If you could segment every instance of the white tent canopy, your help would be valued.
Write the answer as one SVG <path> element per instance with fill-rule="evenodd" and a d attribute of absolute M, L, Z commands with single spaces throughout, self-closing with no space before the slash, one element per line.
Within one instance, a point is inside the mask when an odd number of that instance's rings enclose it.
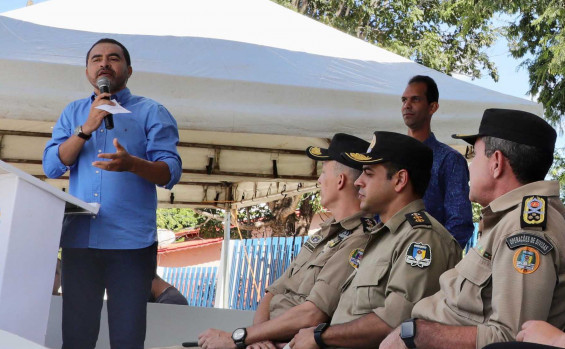
<path fill-rule="evenodd" d="M 176 118 L 181 130 L 180 152 L 183 159 L 183 175 L 181 181 L 171 192 L 159 190 L 160 206 L 171 204 L 197 206 L 230 203 L 246 205 L 316 188 L 317 165 L 302 154 L 307 145 L 325 145 L 335 132 L 346 132 L 368 139 L 375 129 L 405 132 L 400 112 L 400 97 L 409 78 L 417 74 L 431 75 L 440 88 L 440 109 L 434 116 L 433 129 L 439 140 L 455 145 L 450 134 L 476 131 L 483 109 L 496 107 L 520 109 L 542 114 L 538 104 L 485 89 L 452 78 L 328 27 L 267 0 L 214 0 L 200 1 L 178 0 L 101 0 L 94 3 L 83 0 L 52 0 L 1 15 L 0 23 L 0 158 L 38 176 L 42 175 L 40 161 L 43 147 L 53 125 L 65 105 L 73 100 L 87 96 L 93 90 L 84 77 L 85 53 L 101 37 L 112 37 L 123 43 L 130 51 L 134 73 L 128 84 L 133 93 L 150 97 L 164 104 Z M 67 181 L 49 181 L 64 188 Z"/>

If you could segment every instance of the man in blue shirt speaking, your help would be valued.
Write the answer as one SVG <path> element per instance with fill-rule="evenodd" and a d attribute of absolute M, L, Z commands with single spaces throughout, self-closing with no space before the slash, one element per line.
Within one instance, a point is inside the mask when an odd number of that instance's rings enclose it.
<path fill-rule="evenodd" d="M 63 111 L 53 130 L 52 139 L 47 143 L 43 158 L 43 168 L 48 178 L 58 178 L 70 170 L 69 193 L 87 202 L 101 204 L 98 216 L 71 216 L 64 221 L 62 234 L 63 348 L 94 349 L 98 336 L 101 310 L 106 290 L 111 347 L 123 349 L 143 348 L 146 329 L 146 307 L 156 266 L 156 211 L 157 203 L 156 184 L 169 189 L 180 180 L 182 165 L 177 149 L 179 139 L 176 121 L 162 105 L 150 99 L 132 95 L 126 85 L 132 71 L 129 53 L 120 42 L 105 38 L 95 43 L 86 55 L 86 77 L 94 88 L 94 93 L 89 97 L 70 103 Z M 96 107 L 103 105 L 113 105 L 112 99 L 131 113 L 119 113 L 114 116 L 115 127 L 108 129 L 103 121 L 110 113 Z M 109 92 L 100 91 L 96 81 L 105 77 L 110 83 Z"/>
<path fill-rule="evenodd" d="M 401 98 L 402 104 L 401 110 L 404 122 L 408 129 L 408 135 L 419 140 L 432 149 L 433 153 L 433 163 L 430 182 L 423 199 L 427 211 L 445 227 L 455 238 L 463 249 L 473 233 L 472 210 L 469 198 L 469 173 L 467 163 L 463 156 L 447 145 L 438 141 L 431 130 L 431 122 L 432 116 L 439 108 L 439 94 L 437 86 L 434 80 L 427 76 L 418 75 L 411 78 Z"/>

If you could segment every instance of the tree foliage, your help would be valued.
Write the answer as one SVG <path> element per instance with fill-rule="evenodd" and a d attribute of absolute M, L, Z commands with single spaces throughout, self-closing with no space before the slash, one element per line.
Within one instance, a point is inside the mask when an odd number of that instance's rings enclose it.
<path fill-rule="evenodd" d="M 252 231 L 266 234 L 268 229 L 269 235 L 279 236 L 306 235 L 314 214 L 322 210 L 320 203 L 319 191 L 294 197 L 288 197 L 268 203 L 237 209 L 237 217 L 231 216 L 233 229 L 231 229 L 231 238 L 237 239 L 241 237 L 246 238 L 252 237 Z M 195 210 L 188 208 L 157 209 L 157 227 L 174 231 L 178 231 L 189 228 L 199 229 L 198 238 L 205 238 L 222 237 L 224 233 L 223 223 L 225 216 L 225 211 L 220 209 L 203 209 Z"/>
<path fill-rule="evenodd" d="M 475 78 L 480 78 L 483 72 L 498 80 L 497 69 L 484 51 L 501 35 L 508 39 L 510 52 L 513 57 L 522 60 L 521 67 L 527 69 L 529 76 L 529 93 L 544 105 L 545 118 L 555 125 L 563 126 L 560 121 L 565 114 L 565 33 L 563 26 L 565 22 L 565 0 L 452 0 L 448 1 L 432 0 L 272 0 L 312 18 L 446 74 L 460 73 Z M 499 23 L 498 15 L 511 16 L 509 23 Z"/>
<path fill-rule="evenodd" d="M 479 5 L 473 0 L 455 0 L 451 1 L 433 0 L 404 0 L 400 1 L 380 0 L 272 0 L 324 23 L 429 67 L 448 74 L 457 73 L 479 78 L 485 70 L 496 82 L 498 78 L 497 69 L 484 51 L 493 44 L 498 32 L 493 26 L 491 20 L 493 12 L 492 6 L 485 3 Z"/>
<path fill-rule="evenodd" d="M 548 175 L 550 179 L 559 181 L 561 190 L 560 191 L 560 195 L 561 201 L 565 203 L 565 191 L 562 189 L 565 188 L 565 149 L 561 148 L 556 150 L 554 154 L 554 161 L 552 166 L 549 171 Z"/>
<path fill-rule="evenodd" d="M 544 0 L 530 1 L 501 1 L 501 10 L 516 16 L 514 21 L 508 25 L 507 34 L 510 44 L 510 52 L 514 58 L 524 59 L 522 65 L 528 70 L 529 76 L 530 94 L 537 97 L 538 101 L 544 105 L 545 111 L 545 117 L 555 125 L 561 125 L 560 120 L 565 113 L 565 33 L 563 29 L 565 18 L 565 1 Z"/>

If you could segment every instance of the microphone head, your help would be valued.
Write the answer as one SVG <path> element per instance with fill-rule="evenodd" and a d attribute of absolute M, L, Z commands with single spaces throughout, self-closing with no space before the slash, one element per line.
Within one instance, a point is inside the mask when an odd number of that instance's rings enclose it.
<path fill-rule="evenodd" d="M 110 81 L 107 77 L 103 76 L 99 78 L 98 77 L 97 84 L 98 88 L 101 93 L 110 92 Z"/>

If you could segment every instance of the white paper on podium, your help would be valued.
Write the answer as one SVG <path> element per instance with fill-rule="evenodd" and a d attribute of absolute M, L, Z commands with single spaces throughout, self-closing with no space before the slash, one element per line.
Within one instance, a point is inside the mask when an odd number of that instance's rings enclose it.
<path fill-rule="evenodd" d="M 127 113 L 131 113 L 132 112 L 128 110 L 123 107 L 114 99 L 110 100 L 115 104 L 113 105 L 108 105 L 106 104 L 100 105 L 96 107 L 95 108 L 106 111 L 113 114 Z"/>

